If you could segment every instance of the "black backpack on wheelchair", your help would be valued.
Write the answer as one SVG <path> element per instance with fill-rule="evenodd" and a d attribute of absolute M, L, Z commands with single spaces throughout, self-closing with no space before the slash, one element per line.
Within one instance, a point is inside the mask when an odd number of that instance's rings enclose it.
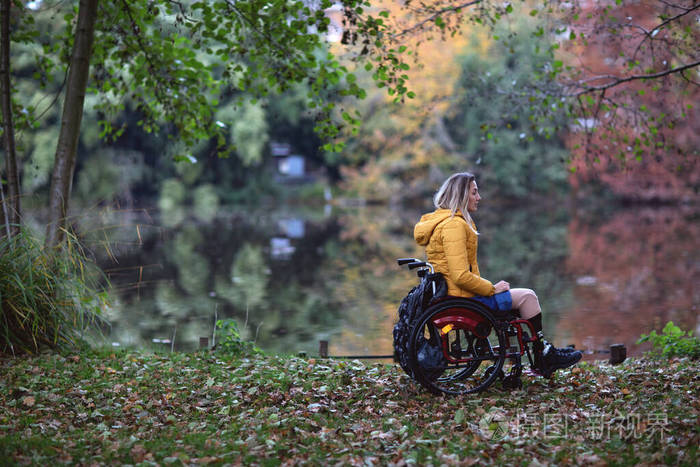
<path fill-rule="evenodd" d="M 447 295 L 447 284 L 442 274 L 433 272 L 426 269 L 422 269 L 417 272 L 421 280 L 417 286 L 413 287 L 400 303 L 398 310 L 398 320 L 393 329 L 394 359 L 399 362 L 402 368 L 411 378 L 415 378 L 409 358 L 409 340 L 412 327 L 417 318 L 435 301 Z M 426 341 L 420 354 L 424 356 L 425 366 L 433 369 L 433 373 L 440 373 L 444 363 L 444 359 L 436 346 L 432 346 Z M 421 268 L 427 268 L 428 264 L 413 258 L 403 258 L 398 260 L 399 265 L 408 264 L 410 269 Z"/>

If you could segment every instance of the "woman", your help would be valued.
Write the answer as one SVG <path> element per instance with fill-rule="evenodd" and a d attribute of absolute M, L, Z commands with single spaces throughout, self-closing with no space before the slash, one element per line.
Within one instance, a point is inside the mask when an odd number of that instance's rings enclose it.
<path fill-rule="evenodd" d="M 538 374 L 548 377 L 557 369 L 570 367 L 581 359 L 581 352 L 568 348 L 557 349 L 543 339 L 541 310 L 537 296 L 531 289 L 511 288 L 509 283 L 502 280 L 494 284 L 480 276 L 477 258 L 478 231 L 470 215 L 475 212 L 481 199 L 474 175 L 467 172 L 454 174 L 445 181 L 434 197 L 435 211 L 422 216 L 414 230 L 414 238 L 418 244 L 425 247 L 428 260 L 445 278 L 448 288 L 448 296 L 468 297 L 481 301 L 493 309 L 504 311 L 513 309 L 518 311 L 521 317 L 532 324 L 540 340 L 533 342 L 534 356 L 534 369 Z"/>

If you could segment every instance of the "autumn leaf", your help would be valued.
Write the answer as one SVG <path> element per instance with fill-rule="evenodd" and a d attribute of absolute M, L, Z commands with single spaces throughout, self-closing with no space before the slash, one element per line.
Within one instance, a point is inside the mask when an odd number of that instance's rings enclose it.
<path fill-rule="evenodd" d="M 561 370 L 552 380 L 523 376 L 524 392 L 505 391 L 498 382 L 481 394 L 452 397 L 435 397 L 412 383 L 396 365 L 351 363 L 317 359 L 310 369 L 308 360 L 267 354 L 250 358 L 222 357 L 211 353 L 155 355 L 121 352 L 109 358 L 87 352 L 76 362 L 48 355 L 0 361 L 0 397 L 6 397 L 0 407 L 0 431 L 23 436 L 5 436 L 3 448 L 14 464 L 33 464 L 35 459 L 51 457 L 74 464 L 150 464 L 171 465 L 205 463 L 233 465 L 248 464 L 362 464 L 375 457 L 378 463 L 452 465 L 490 463 L 502 465 L 519 465 L 524 455 L 540 464 L 550 463 L 554 454 L 561 464 L 614 464 L 632 448 L 637 456 L 654 459 L 662 433 L 675 439 L 654 462 L 682 464 L 685 454 L 697 441 L 694 425 L 700 414 L 700 406 L 695 395 L 700 362 L 689 360 L 658 362 L 631 358 L 618 367 L 596 362 L 580 363 L 577 371 Z M 503 431 L 502 441 L 487 440 L 479 434 L 485 415 L 498 415 L 488 427 Z M 615 429 L 608 439 L 596 438 L 590 428 L 596 419 Z M 550 436 L 558 421 L 567 423 L 567 437 Z M 636 397 L 625 397 L 624 410 L 614 402 L 631 393 L 631 383 Z M 94 370 L 100 367 L 119 369 L 115 374 Z M 639 436 L 624 438 L 631 425 Z M 37 410 L 38 399 L 48 410 Z M 165 366 L 175 367 L 175 372 L 163 371 Z"/>
<path fill-rule="evenodd" d="M 454 421 L 456 425 L 460 425 L 464 422 L 465 418 L 465 414 L 463 409 L 459 408 L 455 413 L 454 417 Z"/>

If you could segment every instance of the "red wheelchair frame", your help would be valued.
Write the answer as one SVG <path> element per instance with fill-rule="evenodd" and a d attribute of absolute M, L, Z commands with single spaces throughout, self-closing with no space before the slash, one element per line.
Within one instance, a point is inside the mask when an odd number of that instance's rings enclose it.
<path fill-rule="evenodd" d="M 519 317 L 516 311 L 503 312 L 491 309 L 479 301 L 463 297 L 444 296 L 431 300 L 425 309 L 420 310 L 411 324 L 407 349 L 409 373 L 416 381 L 433 393 L 462 394 L 478 392 L 487 388 L 497 380 L 502 382 L 503 387 L 513 389 L 522 387 L 523 356 L 527 355 L 528 363 L 533 364 L 532 343 L 540 340 L 531 323 Z M 417 273 L 424 281 L 428 272 L 435 275 L 431 264 L 412 258 L 399 259 L 399 265 L 407 265 L 411 269 L 418 269 Z M 510 364 L 507 375 L 503 369 L 506 361 Z"/>

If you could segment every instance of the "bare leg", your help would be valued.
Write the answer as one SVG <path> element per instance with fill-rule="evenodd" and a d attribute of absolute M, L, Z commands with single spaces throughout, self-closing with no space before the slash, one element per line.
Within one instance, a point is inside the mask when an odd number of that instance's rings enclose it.
<path fill-rule="evenodd" d="M 541 308 L 537 296 L 533 290 L 525 288 L 512 288 L 510 290 L 513 303 L 513 309 L 518 309 L 522 319 L 530 319 L 541 313 Z"/>

